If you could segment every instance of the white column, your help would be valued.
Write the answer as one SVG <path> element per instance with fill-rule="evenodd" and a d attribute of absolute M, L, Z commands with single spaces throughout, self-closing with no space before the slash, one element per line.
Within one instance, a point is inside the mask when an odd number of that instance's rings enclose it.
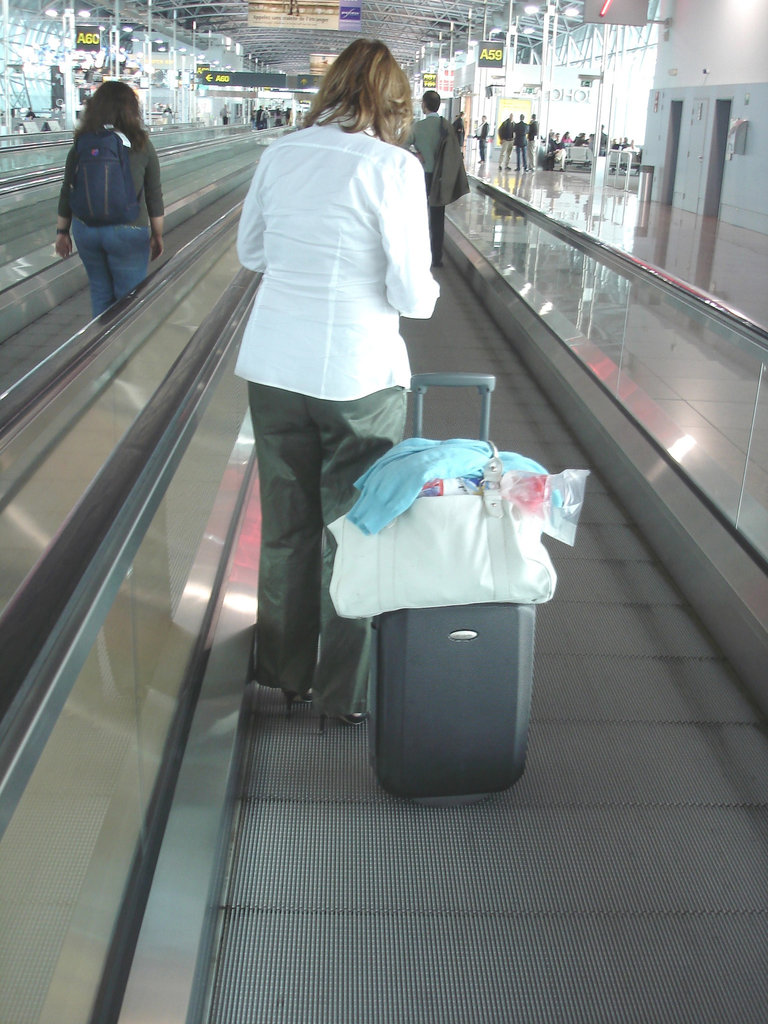
<path fill-rule="evenodd" d="M 147 0 L 147 20 L 148 50 L 146 68 L 148 78 L 146 124 L 152 125 L 152 83 L 153 69 L 152 46 L 152 0 Z"/>
<path fill-rule="evenodd" d="M 63 44 L 65 52 L 64 65 L 65 93 L 65 127 L 74 128 L 77 118 L 77 102 L 74 81 L 73 54 L 75 39 L 75 13 L 73 8 L 66 8 L 63 15 Z"/>
<path fill-rule="evenodd" d="M 10 73 L 9 67 L 10 61 L 10 33 L 9 0 L 2 0 L 3 19 L 4 31 L 4 51 L 5 56 L 4 69 L 4 79 L 3 86 L 4 100 L 3 121 L 5 134 L 11 134 Z"/>

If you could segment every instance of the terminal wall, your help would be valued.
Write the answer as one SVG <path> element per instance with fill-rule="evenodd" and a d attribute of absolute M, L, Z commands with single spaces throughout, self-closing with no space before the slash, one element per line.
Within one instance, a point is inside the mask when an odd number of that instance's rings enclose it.
<path fill-rule="evenodd" d="M 768 234 L 768 193 L 763 185 L 768 164 L 768 86 L 768 3 L 756 0 L 664 0 L 659 17 L 671 19 L 667 26 L 660 26 L 655 80 L 649 96 L 643 164 L 654 167 L 653 199 L 699 215 L 719 216 L 722 221 Z M 712 179 L 721 174 L 718 203 L 712 203 L 719 184 Z M 737 122 L 748 122 L 737 131 Z"/>

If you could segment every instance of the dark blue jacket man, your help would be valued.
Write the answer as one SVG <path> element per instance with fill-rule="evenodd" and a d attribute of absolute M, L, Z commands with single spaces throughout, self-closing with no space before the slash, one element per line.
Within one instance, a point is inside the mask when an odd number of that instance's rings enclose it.
<path fill-rule="evenodd" d="M 522 161 L 522 169 L 527 171 L 527 158 L 526 154 L 528 126 L 524 119 L 524 115 L 520 115 L 519 119 L 514 126 L 514 144 L 516 155 L 516 170 L 521 171 L 521 159 Z"/>

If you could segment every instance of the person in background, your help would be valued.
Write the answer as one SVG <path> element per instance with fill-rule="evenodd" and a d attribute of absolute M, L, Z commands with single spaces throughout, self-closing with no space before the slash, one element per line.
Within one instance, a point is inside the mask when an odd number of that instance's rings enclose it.
<path fill-rule="evenodd" d="M 228 107 L 225 103 L 221 111 L 222 124 L 226 126 L 229 124 L 230 116 Z"/>
<path fill-rule="evenodd" d="M 535 115 L 532 115 L 528 125 L 527 140 L 527 149 L 528 169 L 533 172 L 536 168 L 537 162 L 537 141 L 539 134 L 539 126 Z"/>
<path fill-rule="evenodd" d="M 501 123 L 498 129 L 498 138 L 501 145 L 499 157 L 499 168 L 501 171 L 503 165 L 506 170 L 510 170 L 510 161 L 512 150 L 514 143 L 514 124 L 511 112 L 506 119 Z"/>
<path fill-rule="evenodd" d="M 60 257 L 67 258 L 73 253 L 72 238 L 88 274 L 93 316 L 97 316 L 139 284 L 146 276 L 150 260 L 156 260 L 163 252 L 164 209 L 158 157 L 142 121 L 136 94 L 127 83 L 109 80 L 102 84 L 87 101 L 75 134 L 75 142 L 83 132 L 102 132 L 106 125 L 114 128 L 128 148 L 131 174 L 136 195 L 141 196 L 139 217 L 132 223 L 90 226 L 72 216 L 69 199 L 77 162 L 76 145 L 72 146 L 66 158 L 63 181 L 59 197 L 55 250 Z"/>
<path fill-rule="evenodd" d="M 516 169 L 519 173 L 520 170 L 527 171 L 527 157 L 526 153 L 527 143 L 527 135 L 528 127 L 524 120 L 524 115 L 521 114 L 518 121 L 514 124 L 513 133 L 514 144 L 516 156 Z"/>
<path fill-rule="evenodd" d="M 486 158 L 486 149 L 489 132 L 489 125 L 486 117 L 482 115 L 481 124 L 475 137 L 478 141 L 480 163 L 485 162 Z"/>
<path fill-rule="evenodd" d="M 463 116 L 463 112 L 460 110 L 453 122 L 453 128 L 456 134 L 459 144 L 459 148 L 463 151 L 466 132 Z"/>
<path fill-rule="evenodd" d="M 425 116 L 413 125 L 410 140 L 412 146 L 423 164 L 427 198 L 430 192 L 437 153 L 440 143 L 442 124 L 448 129 L 448 122 L 443 120 L 438 113 L 442 98 L 435 90 L 427 90 L 422 97 L 422 110 Z M 443 256 L 445 207 L 429 205 L 429 227 L 432 256 L 432 266 L 441 268 Z"/>
<path fill-rule="evenodd" d="M 323 716 L 356 726 L 367 716 L 370 622 L 337 617 L 329 593 L 335 546 L 326 526 L 350 510 L 357 497 L 353 482 L 403 436 L 410 371 L 408 354 L 399 330 L 399 316 L 430 318 L 440 289 L 429 271 L 430 249 L 423 174 L 419 163 L 402 145 L 411 127 L 412 103 L 408 79 L 384 43 L 360 38 L 347 47 L 329 68 L 300 131 L 286 135 L 264 150 L 242 209 L 236 248 L 242 265 L 264 274 L 238 355 L 235 373 L 247 381 L 258 463 L 262 515 L 255 676 L 257 684 L 282 690 L 289 707 L 312 700 Z"/>
<path fill-rule="evenodd" d="M 553 158 L 553 169 L 564 172 L 565 168 L 565 163 L 567 156 L 567 149 L 559 133 L 555 134 L 552 146 Z"/>

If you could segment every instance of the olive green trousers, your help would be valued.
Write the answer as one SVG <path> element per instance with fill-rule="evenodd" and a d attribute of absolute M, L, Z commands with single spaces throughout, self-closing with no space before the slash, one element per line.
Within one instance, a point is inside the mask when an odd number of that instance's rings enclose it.
<path fill-rule="evenodd" d="M 257 454 L 262 520 L 256 633 L 255 678 L 259 684 L 301 694 L 313 689 L 315 707 L 330 715 L 366 712 L 370 648 L 370 619 L 340 619 L 328 595 L 336 543 L 325 527 L 350 509 L 358 496 L 353 482 L 404 435 L 406 394 L 403 388 L 390 388 L 353 401 L 331 401 L 251 383 L 249 397 Z"/>

